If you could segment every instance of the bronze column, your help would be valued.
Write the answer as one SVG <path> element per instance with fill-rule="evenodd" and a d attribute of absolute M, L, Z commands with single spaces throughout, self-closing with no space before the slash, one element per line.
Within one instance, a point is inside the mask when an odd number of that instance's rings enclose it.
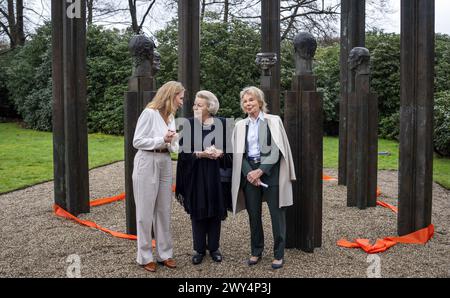
<path fill-rule="evenodd" d="M 399 235 L 405 235 L 431 225 L 432 207 L 433 159 L 433 120 L 434 98 L 435 16 L 435 0 L 402 0 L 401 5 L 401 95 L 400 128 L 399 200 L 398 231 Z"/>

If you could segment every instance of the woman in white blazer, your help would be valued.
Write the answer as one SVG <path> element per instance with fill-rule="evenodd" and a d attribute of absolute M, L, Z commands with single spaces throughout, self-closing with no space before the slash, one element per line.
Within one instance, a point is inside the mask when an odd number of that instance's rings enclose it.
<path fill-rule="evenodd" d="M 292 181 L 296 179 L 291 150 L 283 124 L 280 117 L 268 114 L 263 91 L 256 87 L 247 87 L 240 93 L 241 107 L 249 117 L 236 123 L 232 137 L 233 147 L 232 200 L 234 214 L 246 209 L 248 213 L 251 236 L 251 256 L 248 261 L 249 267 L 258 264 L 262 256 L 264 248 L 264 238 L 261 214 L 262 203 L 263 199 L 267 202 L 271 216 L 273 237 L 274 237 L 274 257 L 271 265 L 273 269 L 279 269 L 283 267 L 286 235 L 286 207 L 293 205 L 292 188 Z"/>
<path fill-rule="evenodd" d="M 134 160 L 133 178 L 133 188 L 136 207 L 137 233 L 137 263 L 143 266 L 146 271 L 156 272 L 157 265 L 152 254 L 152 226 L 156 242 L 156 261 L 169 268 L 176 268 L 176 263 L 173 257 L 173 243 L 170 229 L 172 186 L 172 164 L 170 152 L 177 152 L 179 148 L 174 116 L 177 110 L 183 105 L 183 101 L 185 89 L 181 83 L 172 81 L 163 85 L 157 92 L 153 100 L 144 110 L 138 120 L 132 145 L 138 150 Z"/>

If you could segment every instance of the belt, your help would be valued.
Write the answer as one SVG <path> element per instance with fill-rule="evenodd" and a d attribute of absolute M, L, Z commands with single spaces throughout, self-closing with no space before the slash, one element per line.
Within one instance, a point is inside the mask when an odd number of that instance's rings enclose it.
<path fill-rule="evenodd" d="M 169 150 L 167 149 L 156 149 L 152 150 L 143 150 L 147 152 L 160 153 L 169 153 Z"/>
<path fill-rule="evenodd" d="M 256 164 L 261 163 L 261 158 L 259 157 L 247 157 L 247 160 L 251 162 L 256 163 Z"/>

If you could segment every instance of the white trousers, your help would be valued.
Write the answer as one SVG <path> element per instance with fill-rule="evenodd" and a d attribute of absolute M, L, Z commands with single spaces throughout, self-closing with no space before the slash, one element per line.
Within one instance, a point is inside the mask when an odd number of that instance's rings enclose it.
<path fill-rule="evenodd" d="M 134 196 L 136 207 L 137 235 L 137 264 L 144 265 L 154 261 L 152 251 L 152 225 L 156 244 L 156 261 L 163 261 L 173 257 L 173 243 L 170 229 L 171 219 L 172 185 L 172 163 L 170 155 L 166 153 L 156 153 L 139 150 L 134 159 L 134 168 L 132 177 L 133 183 Z"/>

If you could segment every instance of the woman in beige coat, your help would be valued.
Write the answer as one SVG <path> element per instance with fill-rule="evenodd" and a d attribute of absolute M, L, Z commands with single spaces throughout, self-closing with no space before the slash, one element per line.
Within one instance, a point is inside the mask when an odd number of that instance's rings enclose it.
<path fill-rule="evenodd" d="M 247 87 L 240 93 L 241 107 L 249 117 L 238 122 L 234 129 L 232 138 L 233 147 L 232 201 L 234 214 L 246 209 L 248 213 L 251 233 L 251 256 L 248 262 L 249 266 L 255 265 L 260 261 L 264 248 L 264 239 L 261 210 L 263 198 L 267 202 L 271 216 L 273 237 L 274 237 L 274 258 L 272 264 L 272 269 L 279 269 L 283 267 L 284 261 L 284 251 L 286 239 L 286 207 L 293 205 L 292 182 L 296 178 L 290 145 L 282 122 L 279 116 L 267 114 L 267 105 L 264 98 L 264 93 L 256 87 Z"/>

